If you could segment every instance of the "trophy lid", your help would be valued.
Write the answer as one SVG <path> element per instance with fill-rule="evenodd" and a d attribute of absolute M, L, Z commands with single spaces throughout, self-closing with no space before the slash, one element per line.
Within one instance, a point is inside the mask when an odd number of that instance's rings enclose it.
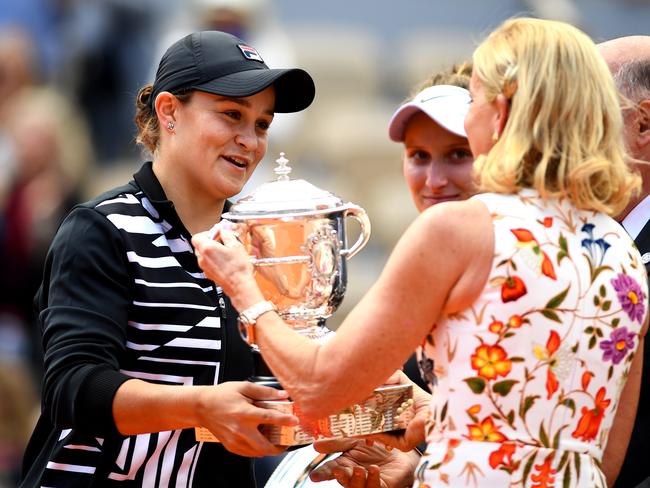
<path fill-rule="evenodd" d="M 344 209 L 348 207 L 339 197 L 312 184 L 302 179 L 292 180 L 288 177 L 292 169 L 289 165 L 289 160 L 285 158 L 285 153 L 281 152 L 277 160 L 278 166 L 273 170 L 278 176 L 276 180 L 262 184 L 251 193 L 240 199 L 232 205 L 228 213 L 224 214 L 224 218 L 233 220 L 255 218 L 271 218 L 281 216 L 291 216 L 327 213 Z"/>

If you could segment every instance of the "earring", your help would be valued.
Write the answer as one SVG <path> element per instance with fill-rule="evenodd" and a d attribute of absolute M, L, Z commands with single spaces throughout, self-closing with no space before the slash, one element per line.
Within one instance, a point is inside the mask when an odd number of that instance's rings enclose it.
<path fill-rule="evenodd" d="M 175 124 L 171 121 L 169 121 L 166 126 L 169 131 L 173 131 L 175 127 Z"/>
<path fill-rule="evenodd" d="M 499 135 L 495 130 L 492 135 L 492 142 L 495 143 L 499 140 Z"/>

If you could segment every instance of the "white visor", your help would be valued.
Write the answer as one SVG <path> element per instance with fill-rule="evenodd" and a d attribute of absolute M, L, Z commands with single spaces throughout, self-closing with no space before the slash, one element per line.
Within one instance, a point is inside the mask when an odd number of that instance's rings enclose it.
<path fill-rule="evenodd" d="M 457 86 L 447 85 L 429 86 L 415 96 L 413 100 L 399 107 L 392 117 L 389 123 L 389 138 L 396 142 L 403 142 L 407 124 L 413 115 L 420 111 L 425 113 L 438 124 L 449 131 L 460 136 L 467 137 L 464 127 L 464 119 L 469 109 L 470 97 L 468 90 Z"/>

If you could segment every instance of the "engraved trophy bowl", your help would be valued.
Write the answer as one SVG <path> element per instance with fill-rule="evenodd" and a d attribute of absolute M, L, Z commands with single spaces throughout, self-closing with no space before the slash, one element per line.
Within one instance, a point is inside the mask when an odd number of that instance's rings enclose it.
<path fill-rule="evenodd" d="M 282 319 L 300 334 L 313 339 L 323 339 L 330 331 L 324 327 L 325 321 L 336 310 L 344 296 L 347 280 L 347 260 L 359 252 L 366 244 L 370 236 L 371 226 L 365 210 L 303 180 L 290 180 L 288 161 L 282 152 L 274 172 L 278 175 L 277 180 L 262 185 L 249 195 L 237 201 L 223 217 L 237 225 L 239 237 L 251 256 L 256 280 L 265 298 L 275 304 Z M 356 242 L 348 249 L 345 222 L 350 218 L 358 222 L 361 232 Z"/>
<path fill-rule="evenodd" d="M 298 333 L 313 340 L 325 341 L 333 332 L 325 327 L 325 321 L 339 306 L 345 293 L 347 278 L 347 260 L 359 252 L 366 244 L 370 236 L 371 226 L 365 210 L 301 179 L 290 180 L 288 161 L 281 152 L 275 170 L 277 180 L 263 184 L 251 193 L 237 201 L 222 217 L 236 224 L 239 239 L 247 249 L 254 267 L 255 278 L 265 298 L 274 303 L 281 318 Z M 404 428 L 410 419 L 412 390 L 410 385 L 391 385 L 378 388 L 364 404 L 356 405 L 309 426 L 302 425 L 295 427 L 263 426 L 262 431 L 275 444 L 289 446 L 307 444 L 321 437 L 348 437 Z M 257 346 L 253 344 L 254 374 L 251 381 L 281 388 L 264 361 Z M 347 247 L 345 223 L 351 218 L 360 226 L 360 235 L 352 247 Z M 292 401 L 265 401 L 258 403 L 264 407 L 297 413 Z"/>

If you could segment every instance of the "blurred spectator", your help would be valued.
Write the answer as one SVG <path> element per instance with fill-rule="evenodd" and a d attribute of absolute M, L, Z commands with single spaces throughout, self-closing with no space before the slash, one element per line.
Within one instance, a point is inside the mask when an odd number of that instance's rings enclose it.
<path fill-rule="evenodd" d="M 37 75 L 37 67 L 34 41 L 26 31 L 16 27 L 10 28 L 0 28 L 0 119 L 4 118 L 4 110 L 9 100 L 23 88 L 33 84 Z"/>
<path fill-rule="evenodd" d="M 9 31 L 20 29 L 32 36 L 34 51 L 33 55 L 34 59 L 46 78 L 54 76 L 59 69 L 62 55 L 58 25 L 58 9 L 66 2 L 47 0 L 5 0 L 0 2 L 0 32 Z"/>
<path fill-rule="evenodd" d="M 0 488 L 11 488 L 17 486 L 23 453 L 35 422 L 37 405 L 36 395 L 30 375 L 24 366 L 11 362 L 0 360 Z"/>
<path fill-rule="evenodd" d="M 42 267 L 49 244 L 63 216 L 76 201 L 85 173 L 92 161 L 92 153 L 86 127 L 67 100 L 50 87 L 29 87 L 22 89 L 7 101 L 0 127 L 5 144 L 1 164 L 6 170 L 0 184 L 2 198 L 0 198 L 0 259 L 4 265 L 0 269 L 0 359 L 9 359 L 40 368 L 32 301 L 41 279 Z"/>
<path fill-rule="evenodd" d="M 152 58 L 157 29 L 160 21 L 159 9 L 165 12 L 167 1 L 143 0 L 136 2 L 125 0 L 104 0 L 100 2 L 89 2 L 82 0 L 69 0 L 59 3 L 59 23 L 65 55 L 57 81 L 78 101 L 89 124 L 98 162 L 107 164 L 127 157 L 138 158 L 133 143 L 135 128 L 132 120 L 133 108 L 131 101 L 140 86 L 147 81 L 148 65 L 140 60 Z"/>

